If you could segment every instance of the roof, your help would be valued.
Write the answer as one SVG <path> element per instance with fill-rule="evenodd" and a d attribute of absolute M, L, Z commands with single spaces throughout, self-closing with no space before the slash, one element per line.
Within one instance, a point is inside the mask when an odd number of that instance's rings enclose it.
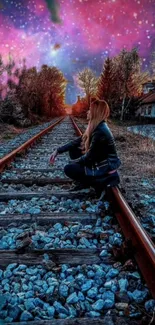
<path fill-rule="evenodd" d="M 141 105 L 145 104 L 154 103 L 155 103 L 155 92 L 152 93 L 148 96 L 142 100 Z"/>
<path fill-rule="evenodd" d="M 155 85 L 155 80 L 151 81 L 149 81 L 141 84 L 143 85 L 147 85 L 148 83 L 148 85 L 152 84 L 150 85 Z"/>
<path fill-rule="evenodd" d="M 145 94 L 143 94 L 138 98 L 138 102 L 141 103 L 144 99 L 149 97 L 151 94 L 155 92 L 155 90 L 151 90 L 151 91 Z"/>

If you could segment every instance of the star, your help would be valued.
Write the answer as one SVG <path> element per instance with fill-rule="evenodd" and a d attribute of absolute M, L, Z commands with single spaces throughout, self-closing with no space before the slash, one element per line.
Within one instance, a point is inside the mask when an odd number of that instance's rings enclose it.
<path fill-rule="evenodd" d="M 90 67 L 98 76 L 101 72 L 104 61 L 107 56 L 113 57 L 119 53 L 122 48 L 129 49 L 133 47 L 138 47 L 141 58 L 144 63 L 143 68 L 149 67 L 151 54 L 155 49 L 155 0 L 134 0 L 130 1 L 124 0 L 26 0 L 0 0 L 0 52 L 6 64 L 9 53 L 18 61 L 26 57 L 26 63 L 28 67 L 36 66 L 37 70 L 44 64 L 57 66 L 70 82 L 67 87 L 67 100 L 70 104 L 76 100 L 76 84 L 74 84 L 74 78 L 78 71 L 86 67 Z"/>

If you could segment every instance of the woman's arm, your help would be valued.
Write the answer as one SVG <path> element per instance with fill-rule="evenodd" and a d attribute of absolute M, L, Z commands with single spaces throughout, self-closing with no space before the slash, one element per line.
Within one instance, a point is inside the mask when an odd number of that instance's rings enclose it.
<path fill-rule="evenodd" d="M 59 154 L 66 152 L 70 150 L 75 147 L 78 147 L 80 145 L 82 138 L 82 136 L 81 136 L 76 139 L 56 149 L 52 154 L 50 158 L 50 161 L 48 161 L 52 164 L 54 164 L 56 156 Z"/>
<path fill-rule="evenodd" d="M 71 150 L 71 149 L 79 146 L 81 142 L 82 138 L 82 136 L 81 136 L 76 139 L 58 148 L 57 149 L 58 154 L 60 154 L 68 151 Z"/>

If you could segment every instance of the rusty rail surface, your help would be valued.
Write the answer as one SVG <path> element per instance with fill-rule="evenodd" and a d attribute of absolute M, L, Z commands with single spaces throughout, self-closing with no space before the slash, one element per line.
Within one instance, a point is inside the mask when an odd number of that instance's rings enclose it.
<path fill-rule="evenodd" d="M 37 140 L 42 136 L 52 129 L 64 119 L 64 117 L 62 117 L 56 122 L 46 128 L 28 140 L 20 146 L 9 153 L 2 158 L 0 160 L 0 172 L 2 172 L 5 168 L 5 167 L 9 166 L 14 159 L 17 154 L 22 152 L 33 144 Z"/>
<path fill-rule="evenodd" d="M 117 218 L 126 239 L 130 239 L 132 243 L 133 253 L 134 257 L 147 284 L 149 289 L 152 294 L 153 298 L 155 298 L 155 246 L 150 238 L 144 229 L 141 225 L 136 216 L 121 193 L 117 187 L 108 188 L 108 196 L 114 208 L 114 212 Z M 78 135 L 81 137 L 82 133 L 81 131 L 72 117 L 70 117 Z"/>

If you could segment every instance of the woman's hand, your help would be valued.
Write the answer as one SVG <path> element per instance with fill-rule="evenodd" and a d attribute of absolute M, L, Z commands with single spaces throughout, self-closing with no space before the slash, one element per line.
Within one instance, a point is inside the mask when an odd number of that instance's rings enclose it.
<path fill-rule="evenodd" d="M 49 163 L 54 164 L 56 156 L 58 155 L 58 153 L 57 148 L 52 154 L 50 158 L 50 159 Z"/>

